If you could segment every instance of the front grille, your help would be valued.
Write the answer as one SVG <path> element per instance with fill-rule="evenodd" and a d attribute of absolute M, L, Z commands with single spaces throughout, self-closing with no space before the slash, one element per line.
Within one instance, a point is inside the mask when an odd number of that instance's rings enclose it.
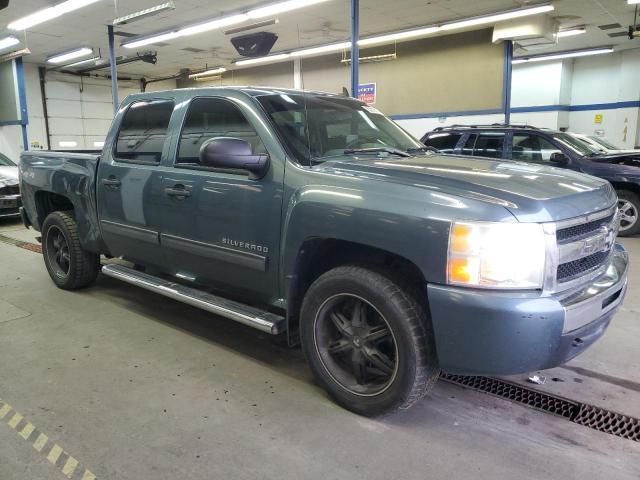
<path fill-rule="evenodd" d="M 17 195 L 20 193 L 19 190 L 19 186 L 17 185 L 11 185 L 9 186 L 1 187 L 0 190 L 0 195 Z"/>
<path fill-rule="evenodd" d="M 573 240 L 586 236 L 595 232 L 602 226 L 611 224 L 614 219 L 614 214 L 603 218 L 586 223 L 557 230 L 556 237 L 558 243 L 567 243 Z"/>
<path fill-rule="evenodd" d="M 557 270 L 557 282 L 563 282 L 568 281 L 578 276 L 589 272 L 595 269 L 605 262 L 609 255 L 610 251 L 601 251 L 577 260 L 560 264 Z"/>

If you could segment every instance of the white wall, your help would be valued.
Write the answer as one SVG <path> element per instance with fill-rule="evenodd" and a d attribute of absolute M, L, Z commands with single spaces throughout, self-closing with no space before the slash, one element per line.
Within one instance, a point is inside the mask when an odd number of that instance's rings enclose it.
<path fill-rule="evenodd" d="M 560 103 L 563 66 L 561 60 L 556 62 L 523 64 L 514 65 L 513 70 L 512 95 L 511 107 L 525 107 L 547 105 L 556 105 Z"/>
<path fill-rule="evenodd" d="M 23 144 L 21 126 L 19 125 L 11 125 L 7 126 L 0 126 L 0 152 L 16 162 L 19 160 L 20 153 L 23 149 Z"/>

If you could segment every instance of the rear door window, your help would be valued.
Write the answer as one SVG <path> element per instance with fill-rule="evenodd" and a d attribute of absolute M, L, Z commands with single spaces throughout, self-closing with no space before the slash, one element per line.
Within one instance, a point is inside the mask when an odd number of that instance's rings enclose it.
<path fill-rule="evenodd" d="M 423 143 L 427 146 L 433 147 L 443 153 L 454 153 L 456 145 L 462 136 L 462 133 L 446 132 L 440 133 L 434 133 L 426 137 Z"/>
<path fill-rule="evenodd" d="M 494 158 L 503 158 L 505 135 L 506 134 L 497 132 L 495 133 L 486 133 L 478 134 L 473 149 L 473 155 Z"/>
<path fill-rule="evenodd" d="M 118 135 L 114 155 L 116 160 L 135 163 L 156 164 L 160 163 L 162 153 L 167 134 L 169 123 L 174 106 L 173 100 L 152 100 L 150 101 L 134 102 L 129 107 L 123 118 Z"/>

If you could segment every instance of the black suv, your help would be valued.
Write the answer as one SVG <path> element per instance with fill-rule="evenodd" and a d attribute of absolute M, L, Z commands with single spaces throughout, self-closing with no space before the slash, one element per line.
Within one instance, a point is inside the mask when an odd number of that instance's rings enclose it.
<path fill-rule="evenodd" d="M 603 154 L 578 138 L 563 132 L 523 125 L 512 125 L 495 124 L 472 126 L 454 125 L 447 127 L 440 127 L 424 135 L 421 140 L 426 145 L 447 154 L 486 157 L 521 161 L 570 169 L 593 175 L 610 181 L 618 193 L 620 216 L 620 236 L 629 236 L 640 232 L 640 153 Z"/>

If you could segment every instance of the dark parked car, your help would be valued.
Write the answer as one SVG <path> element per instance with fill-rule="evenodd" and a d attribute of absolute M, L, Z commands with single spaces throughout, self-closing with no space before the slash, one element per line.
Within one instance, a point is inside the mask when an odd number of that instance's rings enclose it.
<path fill-rule="evenodd" d="M 438 150 L 442 153 L 516 160 L 565 168 L 589 174 L 608 180 L 615 188 L 619 198 L 620 224 L 620 236 L 628 236 L 640 233 L 640 151 L 611 154 L 606 154 L 573 135 L 558 131 L 518 125 L 495 125 L 469 126 L 456 125 L 436 129 L 426 134 L 422 139 L 423 143 Z"/>
<path fill-rule="evenodd" d="M 90 286 L 99 272 L 273 334 L 287 334 L 291 345 L 301 344 L 313 373 L 337 402 L 361 414 L 373 415 L 412 405 L 433 387 L 440 371 L 480 375 L 528 372 L 561 364 L 585 350 L 603 334 L 626 292 L 628 256 L 616 241 L 616 195 L 609 182 L 580 173 L 487 159 L 450 158 L 430 151 L 379 112 L 354 99 L 315 92 L 262 88 L 199 88 L 131 95 L 121 104 L 101 153 L 29 152 L 22 154 L 23 221 L 42 233 L 44 262 L 55 285 L 68 290 Z M 134 265 L 100 262 L 101 255 L 125 258 Z"/>
<path fill-rule="evenodd" d="M 19 216 L 19 208 L 21 204 L 19 188 L 18 170 L 18 166 L 6 156 L 0 153 L 0 218 L 11 217 L 15 217 Z"/>

